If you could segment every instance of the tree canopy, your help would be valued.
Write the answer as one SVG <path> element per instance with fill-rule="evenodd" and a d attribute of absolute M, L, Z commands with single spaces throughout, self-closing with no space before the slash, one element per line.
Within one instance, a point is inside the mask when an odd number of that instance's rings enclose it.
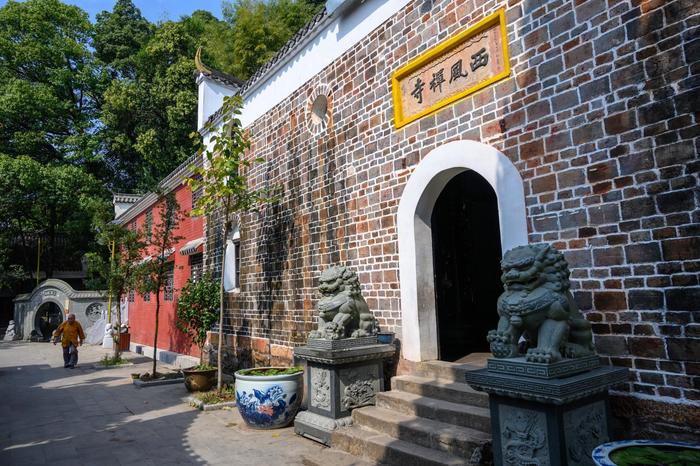
<path fill-rule="evenodd" d="M 54 243 L 63 237 L 71 260 L 95 249 L 92 208 L 104 216 L 110 192 L 143 192 L 153 190 L 159 181 L 197 150 L 189 135 L 196 128 L 197 96 L 193 58 L 198 47 L 203 47 L 203 60 L 210 66 L 246 79 L 267 60 L 323 5 L 319 0 L 238 0 L 223 3 L 224 21 L 201 9 L 177 20 L 152 23 L 142 16 L 131 0 L 117 0 L 112 10 L 98 13 L 93 24 L 84 10 L 57 0 L 10 0 L 0 8 L 0 158 L 0 181 L 1 246 L 11 252 L 2 256 L 0 269 L 16 275 L 18 264 L 27 269 L 31 260 L 23 257 L 31 247 L 16 248 L 17 244 L 45 234 Z"/>

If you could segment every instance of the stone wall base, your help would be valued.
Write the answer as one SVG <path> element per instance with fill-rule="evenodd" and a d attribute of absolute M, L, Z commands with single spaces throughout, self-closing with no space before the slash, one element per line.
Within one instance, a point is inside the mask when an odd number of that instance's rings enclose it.
<path fill-rule="evenodd" d="M 271 344 L 268 338 L 244 336 L 229 334 L 224 334 L 223 357 L 223 368 L 224 372 L 232 374 L 241 368 L 275 366 L 288 366 L 293 364 L 293 347 Z M 204 348 L 204 360 L 213 366 L 217 364 L 218 332 L 208 332 L 207 343 Z"/>
<path fill-rule="evenodd" d="M 621 395 L 610 395 L 611 410 L 613 415 L 613 435 L 615 439 L 655 439 L 682 440 L 700 443 L 700 406 L 694 405 L 664 402 Z"/>

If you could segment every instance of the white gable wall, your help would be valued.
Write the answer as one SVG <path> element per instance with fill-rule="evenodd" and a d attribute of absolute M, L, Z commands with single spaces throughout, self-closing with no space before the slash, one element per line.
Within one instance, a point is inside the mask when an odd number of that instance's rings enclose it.
<path fill-rule="evenodd" d="M 407 4 L 410 0 L 367 0 L 354 8 L 347 9 L 340 17 L 331 17 L 326 24 L 310 42 L 295 54 L 291 55 L 282 67 L 259 82 L 244 94 L 244 107 L 241 117 L 242 125 L 246 127 L 283 100 L 382 24 Z"/>

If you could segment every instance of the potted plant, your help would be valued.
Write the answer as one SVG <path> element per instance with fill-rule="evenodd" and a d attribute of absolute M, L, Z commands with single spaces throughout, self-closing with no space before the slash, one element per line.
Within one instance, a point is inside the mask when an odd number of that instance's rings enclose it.
<path fill-rule="evenodd" d="M 286 368 L 282 367 L 265 367 L 240 370 L 235 373 L 236 404 L 241 415 L 249 427 L 260 429 L 268 429 L 284 427 L 292 422 L 300 407 L 303 391 L 303 367 Z"/>
<path fill-rule="evenodd" d="M 677 441 L 649 440 L 625 440 L 605 443 L 595 448 L 592 453 L 592 457 L 597 466 L 634 466 L 647 464 L 652 465 L 681 466 L 696 464 L 700 464 L 700 445 Z"/>
<path fill-rule="evenodd" d="M 185 385 L 188 391 L 207 391 L 213 386 L 216 380 L 216 368 L 203 363 L 203 348 L 206 342 L 207 332 L 217 320 L 219 308 L 219 284 L 208 272 L 197 281 L 189 280 L 182 289 L 177 302 L 177 327 L 189 337 L 192 343 L 199 348 L 200 356 L 200 361 L 199 365 L 183 370 L 185 377 Z"/>

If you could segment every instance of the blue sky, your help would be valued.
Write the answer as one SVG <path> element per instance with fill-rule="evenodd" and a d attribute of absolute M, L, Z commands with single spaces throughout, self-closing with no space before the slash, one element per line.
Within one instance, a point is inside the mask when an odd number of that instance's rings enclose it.
<path fill-rule="evenodd" d="M 175 20 L 179 19 L 181 15 L 188 15 L 195 10 L 200 9 L 209 11 L 217 17 L 222 18 L 221 9 L 221 0 L 132 0 L 137 7 L 141 10 L 142 15 L 152 22 L 171 19 Z M 76 5 L 89 13 L 91 19 L 94 21 L 96 14 L 104 10 L 111 10 L 116 0 L 61 0 L 65 3 Z M 0 6 L 5 4 L 7 0 L 0 0 Z"/>

